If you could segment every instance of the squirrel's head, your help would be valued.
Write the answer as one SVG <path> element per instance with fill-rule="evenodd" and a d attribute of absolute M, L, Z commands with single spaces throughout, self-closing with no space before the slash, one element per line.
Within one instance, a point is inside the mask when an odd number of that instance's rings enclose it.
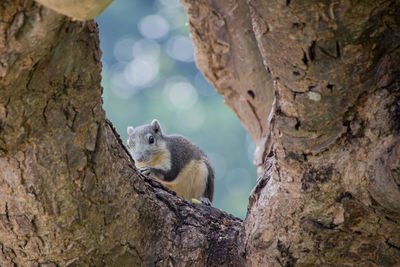
<path fill-rule="evenodd" d="M 158 120 L 154 119 L 151 124 L 139 126 L 135 128 L 131 126 L 128 127 L 127 130 L 129 137 L 127 141 L 127 146 L 130 153 L 135 161 L 138 162 L 144 163 L 152 161 L 155 156 L 156 156 L 161 152 L 166 149 L 166 145 L 160 124 L 159 124 Z"/>

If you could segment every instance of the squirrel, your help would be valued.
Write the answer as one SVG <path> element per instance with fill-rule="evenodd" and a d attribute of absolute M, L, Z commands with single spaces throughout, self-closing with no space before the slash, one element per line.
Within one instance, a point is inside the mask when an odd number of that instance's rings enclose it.
<path fill-rule="evenodd" d="M 210 206 L 213 200 L 214 186 L 214 170 L 209 160 L 205 154 L 201 149 L 184 137 L 179 135 L 168 135 L 164 134 L 158 121 L 155 118 L 150 124 L 139 126 L 134 129 L 131 125 L 126 129 L 129 136 L 127 143 L 128 150 L 132 156 L 138 169 L 141 173 L 150 177 L 158 181 L 173 191 L 179 196 L 187 200 L 191 200 L 198 203 L 200 201 Z"/>

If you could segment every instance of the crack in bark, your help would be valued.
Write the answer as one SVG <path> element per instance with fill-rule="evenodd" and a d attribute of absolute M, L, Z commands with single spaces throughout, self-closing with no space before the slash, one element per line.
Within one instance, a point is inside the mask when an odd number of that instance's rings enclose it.
<path fill-rule="evenodd" d="M 203 35 L 201 34 L 200 33 L 191 20 L 190 22 L 189 20 L 189 24 L 191 28 L 197 37 L 202 41 L 204 41 L 203 39 Z"/>
<path fill-rule="evenodd" d="M 248 100 L 246 100 L 246 101 L 255 117 L 259 126 L 260 131 L 260 135 L 262 135 L 263 131 L 263 128 L 260 117 L 258 116 L 255 106 Z"/>
<path fill-rule="evenodd" d="M 95 139 L 95 144 L 93 152 L 86 149 L 90 154 L 90 162 L 95 162 L 95 157 L 99 148 L 100 139 L 102 131 L 103 125 L 102 123 L 96 123 L 97 125 L 97 129 Z"/>
<path fill-rule="evenodd" d="M 261 190 L 267 185 L 273 174 L 273 168 L 275 161 L 275 156 L 272 154 L 273 148 L 271 148 L 271 152 L 269 152 L 273 155 L 266 155 L 267 159 L 265 159 L 264 164 L 264 169 L 263 173 L 264 174 L 259 177 L 258 178 L 255 186 L 252 190 L 250 194 L 249 201 L 248 209 L 253 206 L 255 202 L 259 200 Z"/>
<path fill-rule="evenodd" d="M 18 33 L 23 27 L 25 19 L 25 16 L 23 12 L 18 12 L 20 13 L 16 13 L 9 28 L 7 36 L 8 37 L 18 36 Z"/>
<path fill-rule="evenodd" d="M 128 241 L 126 244 L 130 250 L 133 250 L 136 254 L 141 262 L 143 262 L 143 258 L 142 256 L 137 249 L 136 246 L 135 246 Z"/>
<path fill-rule="evenodd" d="M 390 242 L 389 239 L 386 239 L 385 243 L 390 247 L 395 249 L 399 251 L 400 251 L 400 246 L 395 245 Z"/>
<path fill-rule="evenodd" d="M 319 50 L 324 54 L 329 57 L 335 59 L 340 59 L 341 54 L 340 51 L 339 41 L 336 41 L 335 44 L 335 54 L 333 54 L 328 51 L 322 47 L 320 46 L 318 46 Z"/>
<path fill-rule="evenodd" d="M 4 106 L 5 110 L 5 118 L 9 117 L 8 116 L 8 108 L 7 108 L 10 103 L 11 99 L 11 97 L 10 95 L 7 99 L 7 100 Z"/>
<path fill-rule="evenodd" d="M 335 200 L 335 201 L 340 203 L 341 201 L 342 203 L 343 199 L 354 199 L 353 195 L 349 192 L 344 192 L 340 194 Z"/>
<path fill-rule="evenodd" d="M 10 219 L 8 207 L 8 202 L 6 202 L 5 205 L 5 216 L 8 222 L 10 222 Z"/>
<path fill-rule="evenodd" d="M 9 247 L 7 247 L 2 243 L 0 241 L 0 246 L 2 254 L 5 256 L 6 260 L 8 260 L 10 264 L 10 266 L 18 266 L 14 260 L 17 256 L 17 255 L 13 249 Z"/>
<path fill-rule="evenodd" d="M 309 57 L 311 62 L 313 62 L 315 58 L 315 55 L 316 41 L 312 41 L 312 43 L 308 50 Z"/>
<path fill-rule="evenodd" d="M 26 84 L 26 88 L 29 89 L 31 88 L 31 83 L 35 73 L 37 71 L 38 63 L 37 61 L 34 65 L 33 63 L 32 70 L 32 71 L 28 73 L 28 78 Z"/>
<path fill-rule="evenodd" d="M 341 56 L 340 48 L 340 44 L 338 40 L 336 42 L 336 57 L 338 60 Z"/>
<path fill-rule="evenodd" d="M 74 128 L 76 120 L 76 119 L 79 113 L 77 109 L 72 105 L 71 104 L 72 109 L 74 112 L 73 119 L 72 117 L 71 125 L 70 129 L 74 132 L 75 132 L 75 126 Z"/>
<path fill-rule="evenodd" d="M 305 51 L 303 49 L 303 55 L 302 60 L 304 64 L 304 65 L 308 67 L 308 59 Z"/>
<path fill-rule="evenodd" d="M 291 90 L 289 91 L 291 92 L 293 96 L 293 99 L 295 102 L 297 95 L 301 95 L 306 93 L 304 92 L 299 92 Z"/>
<path fill-rule="evenodd" d="M 44 108 L 42 112 L 42 115 L 44 119 L 45 124 L 47 125 L 48 123 L 46 113 L 48 106 L 50 100 L 48 99 L 46 99 L 46 103 Z"/>
<path fill-rule="evenodd" d="M 277 242 L 277 248 L 280 254 L 280 259 L 277 255 L 276 259 L 281 266 L 288 267 L 292 267 L 296 265 L 297 259 L 293 257 L 292 253 L 290 251 L 290 244 L 289 246 L 285 246 L 282 241 L 278 239 Z"/>

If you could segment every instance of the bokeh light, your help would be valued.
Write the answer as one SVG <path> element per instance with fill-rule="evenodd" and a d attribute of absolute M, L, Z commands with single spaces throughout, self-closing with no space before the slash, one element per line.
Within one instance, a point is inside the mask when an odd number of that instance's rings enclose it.
<path fill-rule="evenodd" d="M 223 98 L 198 70 L 193 62 L 194 50 L 187 25 L 187 17 L 179 0 L 150 0 L 146 1 L 128 0 L 119 0 L 113 2 L 109 8 L 96 20 L 100 27 L 100 43 L 103 54 L 103 93 L 104 107 L 107 116 L 112 122 L 124 141 L 127 139 L 126 126 L 136 126 L 150 123 L 155 117 L 159 120 L 164 131 L 168 134 L 180 134 L 185 136 L 196 144 L 207 154 L 215 169 L 215 190 L 213 206 L 242 218 L 246 215 L 249 194 L 256 181 L 256 169 L 252 164 L 254 145 L 250 137 L 245 131 L 237 117 L 223 102 Z"/>
<path fill-rule="evenodd" d="M 114 57 L 115 57 L 117 61 L 124 62 L 128 62 L 132 60 L 133 56 L 132 52 L 132 48 L 135 43 L 135 40 L 131 38 L 127 37 L 124 37 L 119 40 L 116 43 L 113 50 Z"/>
<path fill-rule="evenodd" d="M 189 109 L 190 108 L 197 102 L 198 96 L 196 91 L 192 85 L 188 82 L 182 81 L 179 81 L 175 82 L 167 82 L 164 91 L 165 96 L 167 97 L 172 105 L 178 109 L 183 110 Z"/>
<path fill-rule="evenodd" d="M 175 59 L 180 61 L 189 62 L 193 61 L 194 48 L 193 45 L 192 41 L 187 37 L 183 36 L 174 36 L 168 40 L 167 47 L 167 51 L 170 56 Z"/>
<path fill-rule="evenodd" d="M 160 46 L 156 41 L 148 39 L 141 39 L 136 42 L 131 46 L 132 54 L 135 58 L 153 62 L 158 61 L 161 52 L 160 50 Z"/>
<path fill-rule="evenodd" d="M 231 194 L 234 196 L 239 195 L 242 193 L 242 189 L 244 188 L 248 188 L 250 185 L 250 174 L 246 169 L 242 168 L 235 168 L 228 171 L 227 175 L 230 179 L 225 179 L 225 184 L 226 188 L 229 192 Z"/>
<path fill-rule="evenodd" d="M 177 114 L 177 118 L 175 121 L 174 125 L 176 129 L 180 132 L 193 133 L 197 131 L 200 131 L 204 123 L 206 118 L 206 114 L 205 112 L 202 104 L 198 103 L 194 107 L 190 108 L 187 112 L 180 112 Z"/>
<path fill-rule="evenodd" d="M 125 68 L 123 73 L 126 80 L 129 84 L 133 86 L 144 87 L 150 86 L 157 77 L 159 72 L 159 66 L 157 61 L 144 60 L 140 59 L 135 59 L 128 63 Z"/>
<path fill-rule="evenodd" d="M 162 16 L 154 14 L 156 15 L 150 15 L 145 17 L 140 21 L 139 26 L 139 30 L 142 35 L 147 38 L 152 39 L 159 39 L 164 37 L 168 34 L 169 28 L 169 24 Z"/>

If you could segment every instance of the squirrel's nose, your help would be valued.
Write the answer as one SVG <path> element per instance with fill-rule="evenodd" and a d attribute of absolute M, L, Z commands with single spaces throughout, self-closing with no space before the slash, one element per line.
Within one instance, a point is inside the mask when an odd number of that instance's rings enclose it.
<path fill-rule="evenodd" d="M 142 162 L 147 162 L 148 160 L 148 153 L 142 153 L 138 152 L 140 153 L 135 153 L 134 157 L 133 155 L 135 161 Z"/>

